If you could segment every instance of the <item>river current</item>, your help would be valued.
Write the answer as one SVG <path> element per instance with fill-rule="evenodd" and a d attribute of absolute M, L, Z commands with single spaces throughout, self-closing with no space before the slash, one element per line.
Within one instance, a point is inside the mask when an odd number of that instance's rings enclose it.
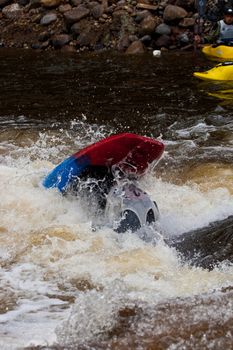
<path fill-rule="evenodd" d="M 191 265 L 189 261 L 183 261 L 179 252 L 162 241 L 155 245 L 145 242 L 133 233 L 118 234 L 109 228 L 92 229 L 93 211 L 78 198 L 61 196 L 56 190 L 45 190 L 41 184 L 45 175 L 62 160 L 82 148 L 107 136 L 121 132 L 132 132 L 162 140 L 165 145 L 165 153 L 160 163 L 141 180 L 141 185 L 157 202 L 160 212 L 159 230 L 167 238 L 173 238 L 193 230 L 198 230 L 233 215 L 233 91 L 230 84 L 200 82 L 192 76 L 192 72 L 214 66 L 198 53 L 163 53 L 159 59 L 151 55 L 129 56 L 102 54 L 67 55 L 56 53 L 38 53 L 26 51 L 2 50 L 0 54 L 0 184 L 1 191 L 0 220 L 0 348 L 5 349 L 231 349 L 233 341 L 233 266 L 228 260 L 223 261 L 210 270 Z"/>

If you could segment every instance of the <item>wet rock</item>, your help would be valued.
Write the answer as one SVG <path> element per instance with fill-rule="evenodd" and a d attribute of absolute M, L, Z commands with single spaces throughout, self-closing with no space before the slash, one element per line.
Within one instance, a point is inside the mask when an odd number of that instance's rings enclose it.
<path fill-rule="evenodd" d="M 60 49 L 64 46 L 70 42 L 70 40 L 71 40 L 69 35 L 67 34 L 59 34 L 61 35 L 56 35 L 52 38 L 51 42 L 53 47 L 56 49 Z"/>
<path fill-rule="evenodd" d="M 72 6 L 71 5 L 67 3 L 68 4 L 64 4 L 60 5 L 58 9 L 60 13 L 64 13 L 72 9 Z"/>
<path fill-rule="evenodd" d="M 3 15 L 7 18 L 10 19 L 14 19 L 18 18 L 21 14 L 22 12 L 21 8 L 18 3 L 15 3 L 4 7 L 2 11 Z"/>
<path fill-rule="evenodd" d="M 57 15 L 54 13 L 49 13 L 47 14 L 41 18 L 40 24 L 44 26 L 46 26 L 56 21 L 57 19 Z"/>
<path fill-rule="evenodd" d="M 161 35 L 169 35 L 171 34 L 171 30 L 170 26 L 164 23 L 159 24 L 156 28 L 155 33 Z"/>
<path fill-rule="evenodd" d="M 144 47 L 141 41 L 139 40 L 134 42 L 128 47 L 127 51 L 126 49 L 126 54 L 140 54 L 144 53 Z"/>
<path fill-rule="evenodd" d="M 188 12 L 181 7 L 172 5 L 169 5 L 165 8 L 163 16 L 164 22 L 171 22 L 175 21 L 180 20 L 187 16 Z"/>
<path fill-rule="evenodd" d="M 90 10 L 85 7 L 81 5 L 71 10 L 64 13 L 64 16 L 66 23 L 70 25 L 81 20 L 82 19 L 88 16 L 90 12 Z"/>
<path fill-rule="evenodd" d="M 172 41 L 170 36 L 166 35 L 163 35 L 159 37 L 155 42 L 156 47 L 163 48 L 161 47 L 165 47 L 167 48 L 171 45 Z"/>
<path fill-rule="evenodd" d="M 156 19 L 155 18 L 151 16 L 147 16 L 147 17 L 143 19 L 140 25 L 139 33 L 142 35 L 153 34 L 155 30 L 157 23 Z"/>
<path fill-rule="evenodd" d="M 196 266 L 200 266 L 204 268 L 212 269 L 215 265 L 225 260 L 232 263 L 233 261 L 233 216 L 228 217 L 228 218 L 218 222 L 213 222 L 207 227 L 197 230 L 196 230 L 183 234 L 176 239 L 168 240 L 168 245 L 175 247 L 183 255 L 186 260 L 190 261 L 190 263 Z"/>
<path fill-rule="evenodd" d="M 46 8 L 51 8 L 58 7 L 61 3 L 64 0 L 41 0 L 41 5 Z"/>

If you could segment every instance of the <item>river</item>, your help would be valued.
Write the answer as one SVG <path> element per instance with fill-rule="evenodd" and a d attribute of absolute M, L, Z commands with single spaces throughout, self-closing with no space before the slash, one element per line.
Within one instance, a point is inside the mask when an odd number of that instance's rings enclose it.
<path fill-rule="evenodd" d="M 160 212 L 160 230 L 166 238 L 174 238 L 192 230 L 199 230 L 214 221 L 218 222 L 233 214 L 233 93 L 230 84 L 200 82 L 191 76 L 194 70 L 203 70 L 214 65 L 198 53 L 164 52 L 159 59 L 149 54 L 134 56 L 104 53 L 92 53 L 79 55 L 13 50 L 0 50 L 0 185 L 1 189 L 0 254 L 0 345 L 1 349 L 177 349 L 231 349 L 233 341 L 233 297 L 233 266 L 226 259 L 209 270 L 183 261 L 178 251 L 161 241 L 155 246 L 140 239 L 136 234 L 128 233 L 119 235 L 107 227 L 92 231 L 92 212 L 78 198 L 61 196 L 56 190 L 45 190 L 41 184 L 43 178 L 60 161 L 83 147 L 112 134 L 128 131 L 160 139 L 165 143 L 165 155 L 156 168 L 141 180 L 141 185 L 157 202 Z"/>

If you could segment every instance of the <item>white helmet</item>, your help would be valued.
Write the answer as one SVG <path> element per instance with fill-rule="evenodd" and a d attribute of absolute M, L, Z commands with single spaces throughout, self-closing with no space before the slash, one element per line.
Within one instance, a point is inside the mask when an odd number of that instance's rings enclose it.
<path fill-rule="evenodd" d="M 108 223 L 112 223 L 113 227 L 116 232 L 122 233 L 128 230 L 134 232 L 140 229 L 148 227 L 150 224 L 154 223 L 158 220 L 159 216 L 159 212 L 156 203 L 151 200 L 147 193 L 140 189 L 135 181 L 125 180 L 117 183 L 117 185 L 113 186 L 107 196 L 105 211 L 105 218 Z"/>

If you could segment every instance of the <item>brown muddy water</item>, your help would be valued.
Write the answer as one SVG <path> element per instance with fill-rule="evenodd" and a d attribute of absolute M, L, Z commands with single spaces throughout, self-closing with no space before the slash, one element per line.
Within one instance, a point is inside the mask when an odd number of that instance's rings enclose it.
<path fill-rule="evenodd" d="M 162 241 L 155 246 L 130 233 L 120 235 L 105 227 L 92 231 L 93 209 L 83 205 L 79 198 L 62 197 L 56 190 L 45 190 L 41 184 L 42 178 L 61 160 L 85 146 L 111 134 L 126 131 L 162 139 L 166 147 L 165 155 L 156 168 L 141 180 L 141 185 L 156 201 L 160 210 L 159 232 L 167 239 L 178 239 L 183 233 L 188 240 L 189 231 L 200 232 L 212 222 L 222 222 L 233 213 L 233 119 L 233 96 L 231 84 L 203 83 L 192 77 L 192 72 L 214 66 L 200 55 L 192 53 L 165 53 L 158 59 L 149 54 L 136 57 L 105 54 L 68 55 L 2 50 L 0 54 L 0 185 L 1 189 L 0 254 L 0 349 L 219 349 L 232 349 L 233 339 L 233 268 L 229 254 L 220 259 L 226 240 L 220 238 L 216 253 L 220 262 L 210 269 L 193 265 L 191 261 L 183 259 L 179 252 Z M 232 240 L 232 231 L 228 231 L 228 250 Z M 210 242 L 208 231 L 208 241 L 202 240 L 206 252 Z"/>

